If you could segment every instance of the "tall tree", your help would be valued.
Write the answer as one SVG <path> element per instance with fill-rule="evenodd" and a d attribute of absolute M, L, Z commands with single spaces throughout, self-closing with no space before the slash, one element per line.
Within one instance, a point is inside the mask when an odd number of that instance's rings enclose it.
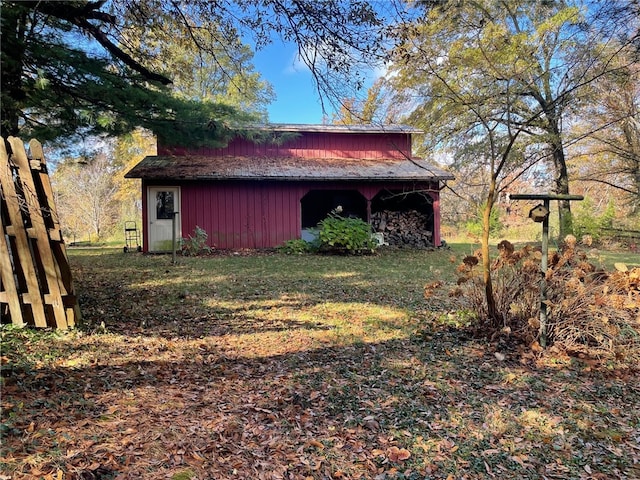
<path fill-rule="evenodd" d="M 576 133 L 584 132 L 585 138 L 581 141 L 576 143 L 573 163 L 573 180 L 593 183 L 597 189 L 612 188 L 620 194 L 624 200 L 620 203 L 619 207 L 629 206 L 627 211 L 635 215 L 640 215 L 640 65 L 619 70 L 617 75 L 604 78 L 594 86 L 593 102 L 576 123 Z"/>
<path fill-rule="evenodd" d="M 256 118 L 227 105 L 212 102 L 202 102 L 170 95 L 167 86 L 171 83 L 174 72 L 156 71 L 151 60 L 158 51 L 145 48 L 152 42 L 129 42 L 132 32 L 158 32 L 170 18 L 173 27 L 182 29 L 198 51 L 220 60 L 220 66 L 225 67 L 222 57 L 238 60 L 247 53 L 235 43 L 240 35 L 252 36 L 257 47 L 262 47 L 277 37 L 298 43 L 301 57 L 311 68 L 320 87 L 328 87 L 335 72 L 351 72 L 350 77 L 357 85 L 364 80 L 353 60 L 356 54 L 375 53 L 382 34 L 378 28 L 381 24 L 374 8 L 364 0 L 342 0 L 282 2 L 278 0 L 247 0 L 235 2 L 144 0 L 133 2 L 126 0 L 68 0 L 64 1 L 2 1 L 2 136 L 22 134 L 48 139 L 81 132 L 119 134 L 142 126 L 164 136 L 190 144 L 224 142 L 230 127 Z M 234 72 L 226 72 L 230 79 L 234 77 Z"/>
<path fill-rule="evenodd" d="M 611 50 L 599 48 L 603 38 L 595 34 L 591 25 L 584 23 L 586 13 L 577 6 L 558 1 L 534 2 L 523 0 L 507 0 L 464 2 L 444 1 L 419 3 L 425 9 L 398 26 L 398 41 L 392 53 L 390 82 L 397 91 L 398 102 L 408 106 L 408 122 L 425 129 L 427 145 L 432 149 L 449 151 L 457 163 L 482 165 L 486 174 L 485 199 L 483 213 L 482 251 L 483 273 L 488 320 L 499 323 L 502 313 L 497 311 L 493 291 L 489 242 L 492 209 L 500 194 L 509 184 L 540 166 L 542 160 L 549 157 L 555 173 L 555 191 L 567 195 L 569 187 L 563 124 L 588 96 L 590 84 L 611 71 L 610 60 Z M 561 206 L 561 235 L 571 226 L 568 203 Z"/>
<path fill-rule="evenodd" d="M 161 24 L 162 28 L 147 29 L 135 23 L 124 30 L 122 35 L 128 45 L 135 45 L 136 58 L 143 62 L 150 68 L 172 79 L 171 90 L 178 97 L 196 101 L 203 101 L 228 104 L 242 111 L 255 113 L 266 121 L 266 107 L 275 95 L 271 86 L 263 80 L 252 64 L 254 54 L 250 47 L 242 42 L 239 37 L 224 36 L 217 25 L 205 18 L 199 23 L 185 16 L 179 18 L 160 12 L 161 18 L 155 20 Z"/>
<path fill-rule="evenodd" d="M 386 101 L 384 88 L 385 84 L 384 78 L 380 77 L 374 81 L 372 85 L 366 90 L 366 97 L 362 99 L 355 97 L 351 97 L 343 99 L 339 102 L 339 109 L 333 116 L 333 123 L 337 124 L 352 125 L 356 124 L 393 123 L 392 119 L 390 118 L 389 111 Z"/>
<path fill-rule="evenodd" d="M 70 235 L 75 238 L 87 235 L 90 239 L 99 240 L 110 234 L 119 217 L 119 204 L 115 197 L 118 188 L 116 183 L 114 174 L 117 169 L 107 157 L 103 154 L 93 158 L 85 158 L 81 163 L 74 159 L 69 159 L 59 164 L 53 176 L 53 182 L 57 196 L 56 201 L 61 222 L 64 227 L 66 235 Z"/>
<path fill-rule="evenodd" d="M 413 124 L 423 127 L 431 144 L 454 152 L 457 163 L 481 165 L 486 182 L 482 212 L 482 264 L 488 320 L 496 324 L 503 320 L 494 299 L 489 242 L 492 210 L 506 179 L 516 177 L 515 170 L 524 171 L 531 166 L 524 154 L 528 146 L 525 141 L 533 124 L 538 120 L 540 113 L 523 114 L 517 110 L 522 100 L 510 78 L 516 72 L 527 67 L 513 50 L 495 47 L 496 32 L 492 27 L 476 31 L 475 43 L 469 44 L 464 36 L 456 40 L 445 55 L 439 56 L 430 48 L 425 48 L 423 38 L 437 37 L 435 47 L 443 48 L 441 35 L 450 39 L 451 31 L 458 26 L 459 19 L 451 17 L 434 22 L 423 23 L 404 31 L 405 43 L 398 46 L 394 53 L 397 59 L 392 68 L 394 85 L 402 91 L 405 103 L 412 98 L 419 98 L 409 119 Z M 490 78 L 495 71 L 506 72 L 499 78 Z"/>
<path fill-rule="evenodd" d="M 446 81 L 449 85 L 471 76 L 478 80 L 478 86 L 503 84 L 502 91 L 494 92 L 510 110 L 510 119 L 519 117 L 528 135 L 547 149 L 555 177 L 553 191 L 562 194 L 569 194 L 569 178 L 566 158 L 567 126 L 575 112 L 580 110 L 589 98 L 591 85 L 604 76 L 614 73 L 622 67 L 613 60 L 623 49 L 602 48 L 608 43 L 628 44 L 637 39 L 637 22 L 627 9 L 619 9 L 616 2 L 583 2 L 579 0 L 534 1 L 528 0 L 490 0 L 471 2 L 445 0 L 418 2 L 424 10 L 400 26 L 399 37 L 403 41 L 394 52 L 394 68 L 398 75 L 392 80 L 397 89 L 412 98 L 414 107 L 411 118 L 433 132 L 430 138 L 436 146 L 441 139 L 436 136 L 442 134 L 453 121 L 450 116 L 437 108 L 441 98 L 432 97 L 432 86 Z M 559 205 L 560 236 L 571 230 L 571 219 L 569 201 Z M 465 68 L 455 69 L 456 80 L 448 69 L 454 58 Z M 468 106 L 470 101 L 486 101 L 485 97 L 459 99 L 461 106 Z"/>

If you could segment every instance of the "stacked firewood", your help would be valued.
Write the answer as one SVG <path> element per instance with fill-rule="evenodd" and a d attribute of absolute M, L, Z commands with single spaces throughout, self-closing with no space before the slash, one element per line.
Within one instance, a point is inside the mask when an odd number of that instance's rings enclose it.
<path fill-rule="evenodd" d="M 433 246 L 432 230 L 428 230 L 429 218 L 427 214 L 415 210 L 399 211 L 382 210 L 371 214 L 371 223 L 374 231 L 383 233 L 384 237 L 384 242 L 390 245 L 401 246 L 409 246 L 419 248 L 429 247 Z"/>

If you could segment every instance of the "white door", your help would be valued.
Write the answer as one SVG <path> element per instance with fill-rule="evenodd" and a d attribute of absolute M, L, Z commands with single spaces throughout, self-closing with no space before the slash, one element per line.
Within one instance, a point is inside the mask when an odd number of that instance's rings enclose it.
<path fill-rule="evenodd" d="M 148 192 L 148 235 L 149 251 L 154 252 L 163 252 L 172 251 L 173 240 L 172 227 L 175 218 L 175 238 L 177 243 L 181 237 L 181 223 L 179 214 L 180 208 L 180 191 L 179 187 L 149 187 Z"/>

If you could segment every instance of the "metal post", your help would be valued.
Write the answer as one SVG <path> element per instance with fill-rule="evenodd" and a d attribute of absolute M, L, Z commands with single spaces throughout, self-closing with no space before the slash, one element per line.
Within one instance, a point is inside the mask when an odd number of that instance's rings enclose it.
<path fill-rule="evenodd" d="M 176 216 L 179 215 L 179 212 L 173 212 L 172 217 L 172 263 L 176 265 L 176 251 L 177 247 L 176 228 Z"/>
<path fill-rule="evenodd" d="M 550 200 L 561 200 L 576 201 L 583 200 L 584 196 L 576 195 L 548 194 L 510 194 L 510 200 L 543 200 L 547 214 L 542 221 L 542 244 L 541 273 L 542 277 L 540 281 L 539 343 L 543 348 L 546 347 L 548 338 L 547 319 L 547 288 L 546 275 L 548 267 L 548 252 L 549 222 Z"/>
<path fill-rule="evenodd" d="M 540 286 L 540 308 L 539 323 L 540 321 L 539 331 L 540 345 L 544 348 L 546 347 L 547 339 L 547 288 L 546 275 L 548 267 L 548 248 L 549 226 L 549 215 L 547 215 L 542 222 L 542 245 L 541 272 L 542 276 Z M 548 212 L 550 205 L 549 199 L 544 199 L 544 205 Z"/>

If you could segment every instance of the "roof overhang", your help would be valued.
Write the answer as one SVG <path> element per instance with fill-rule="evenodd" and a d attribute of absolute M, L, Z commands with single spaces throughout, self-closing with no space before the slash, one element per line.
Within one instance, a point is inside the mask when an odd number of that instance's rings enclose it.
<path fill-rule="evenodd" d="M 372 124 L 358 125 L 318 124 L 295 124 L 274 123 L 270 124 L 255 124 L 245 128 L 249 130 L 284 132 L 295 132 L 299 133 L 310 132 L 335 133 L 373 133 L 377 134 L 386 133 L 396 133 L 419 134 L 424 133 L 423 130 L 407 125 L 376 125 Z"/>
<path fill-rule="evenodd" d="M 285 157 L 255 157 L 176 155 L 148 156 L 124 176 L 128 178 L 136 178 L 162 180 L 246 180 L 305 181 L 442 181 L 455 179 L 452 174 L 434 166 L 422 159 L 414 158 L 409 159 L 309 158 Z"/>

